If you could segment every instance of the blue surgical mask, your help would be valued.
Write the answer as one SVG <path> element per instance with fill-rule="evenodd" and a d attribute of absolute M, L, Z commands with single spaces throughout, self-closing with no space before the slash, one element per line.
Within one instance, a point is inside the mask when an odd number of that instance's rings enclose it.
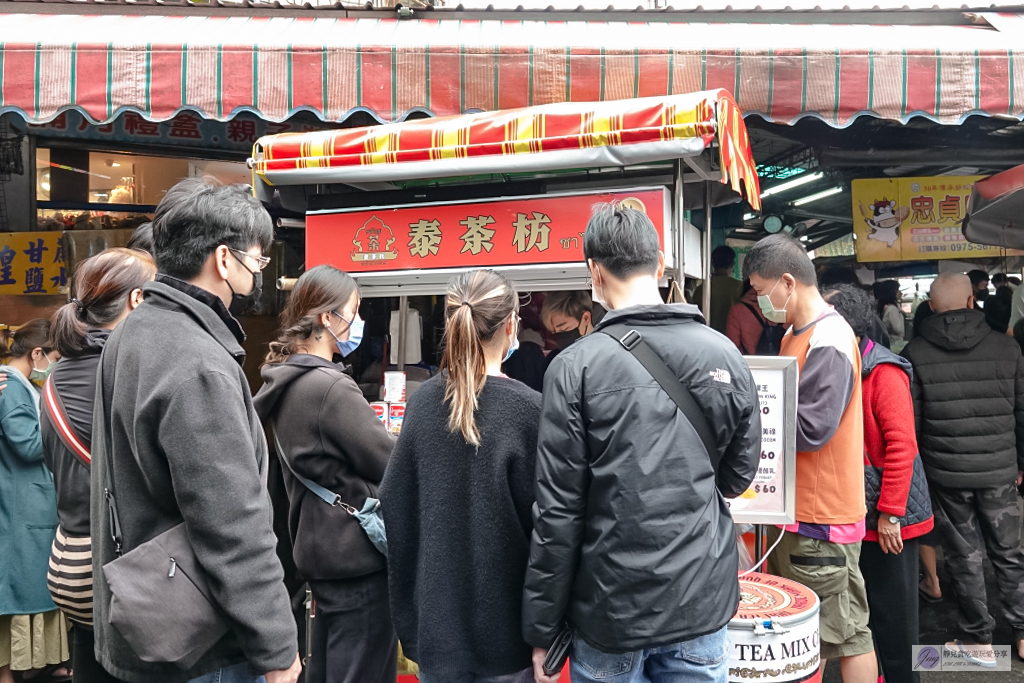
<path fill-rule="evenodd" d="M 759 306 L 765 318 L 770 322 L 782 324 L 786 323 L 786 307 L 791 299 L 791 295 L 781 309 L 776 309 L 770 298 L 771 295 L 777 287 L 781 279 L 775 283 L 776 284 L 768 295 L 757 295 Z"/>
<path fill-rule="evenodd" d="M 514 335 L 512 338 L 512 342 L 504 357 L 501 362 L 502 365 L 508 361 L 520 346 L 519 338 L 518 338 L 520 322 L 517 314 L 516 317 L 516 323 L 514 329 Z"/>
<path fill-rule="evenodd" d="M 519 341 L 518 336 L 516 336 L 504 357 L 502 361 L 502 364 L 506 363 L 518 349 L 520 345 Z"/>
<path fill-rule="evenodd" d="M 348 356 L 357 349 L 363 338 L 364 326 L 364 322 L 357 314 L 354 321 L 349 321 L 335 311 L 331 312 L 344 322 L 349 323 L 349 338 L 344 341 L 340 340 L 330 327 L 326 328 L 335 339 L 340 354 L 344 357 Z"/>

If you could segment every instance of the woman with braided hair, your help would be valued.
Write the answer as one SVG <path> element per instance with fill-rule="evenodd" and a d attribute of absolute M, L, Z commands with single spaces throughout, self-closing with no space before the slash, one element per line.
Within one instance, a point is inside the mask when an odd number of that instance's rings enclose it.
<path fill-rule="evenodd" d="M 311 654 L 305 680 L 309 683 L 392 683 L 396 680 L 397 641 L 389 614 L 386 557 L 374 546 L 356 518 L 345 510 L 362 510 L 368 498 L 375 498 L 395 441 L 367 403 L 355 381 L 332 361 L 334 354 L 350 355 L 362 341 L 363 323 L 358 314 L 360 298 L 355 280 L 339 269 L 322 264 L 298 277 L 282 315 L 282 327 L 271 347 L 261 372 L 265 383 L 254 398 L 254 406 L 276 448 L 289 500 L 289 528 L 298 574 L 309 583 L 316 605 Z M 344 506 L 327 504 L 321 495 L 339 497 Z"/>
<path fill-rule="evenodd" d="M 393 619 L 406 655 L 420 665 L 420 683 L 532 683 L 531 648 L 522 638 L 521 621 L 523 586 L 530 545 L 541 394 L 502 374 L 501 367 L 518 346 L 519 300 L 511 281 L 493 270 L 477 270 L 460 275 L 449 284 L 445 307 L 445 333 L 442 373 L 423 384 L 409 402 L 405 422 L 380 492 L 389 538 L 389 574 Z"/>
<path fill-rule="evenodd" d="M 91 444 L 97 373 L 101 353 L 113 329 L 143 302 L 142 287 L 156 276 L 156 265 L 148 252 L 123 248 L 111 248 L 84 260 L 76 269 L 73 280 L 73 298 L 54 314 L 50 332 L 51 344 L 63 357 L 54 368 L 45 391 L 40 420 L 44 459 L 54 477 L 59 524 L 50 554 L 47 581 L 52 598 L 72 623 L 73 680 L 77 683 L 109 683 L 115 680 L 95 660 L 92 624 L 92 605 L 93 593 L 90 497 Z"/>

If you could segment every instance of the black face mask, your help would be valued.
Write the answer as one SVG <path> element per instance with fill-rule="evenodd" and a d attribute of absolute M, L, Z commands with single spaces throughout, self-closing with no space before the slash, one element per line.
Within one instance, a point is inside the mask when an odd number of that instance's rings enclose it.
<path fill-rule="evenodd" d="M 977 301 L 984 302 L 988 298 L 989 292 L 987 288 L 983 290 L 977 290 L 975 293 L 975 298 Z"/>
<path fill-rule="evenodd" d="M 564 349 L 568 347 L 582 336 L 579 327 L 573 329 L 555 333 L 554 332 L 553 337 L 559 349 Z"/>
<path fill-rule="evenodd" d="M 237 317 L 250 312 L 256 308 L 262 293 L 263 279 L 262 271 L 249 271 L 253 279 L 253 288 L 249 294 L 242 294 L 236 293 L 231 285 L 230 281 L 226 281 L 232 293 L 232 299 L 228 309 L 232 316 Z M 247 271 L 249 270 L 242 260 L 231 250 L 232 254 Z"/>

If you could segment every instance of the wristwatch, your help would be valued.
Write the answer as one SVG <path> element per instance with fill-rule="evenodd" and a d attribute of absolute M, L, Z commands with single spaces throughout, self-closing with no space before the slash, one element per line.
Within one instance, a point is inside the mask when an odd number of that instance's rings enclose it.
<path fill-rule="evenodd" d="M 892 524 L 898 524 L 901 518 L 891 515 L 888 518 L 889 523 Z"/>

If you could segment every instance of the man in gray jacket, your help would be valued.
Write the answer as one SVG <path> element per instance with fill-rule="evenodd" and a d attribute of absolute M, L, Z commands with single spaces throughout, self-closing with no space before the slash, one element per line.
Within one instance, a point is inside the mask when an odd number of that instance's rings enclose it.
<path fill-rule="evenodd" d="M 706 326 L 696 306 L 663 304 L 657 285 L 665 270 L 657 232 L 647 215 L 632 209 L 609 206 L 593 214 L 584 237 L 584 250 L 593 280 L 594 300 L 609 311 L 592 333 L 574 343 L 555 358 L 546 375 L 538 444 L 535 519 L 523 598 L 524 639 L 533 646 L 536 683 L 556 683 L 541 671 L 545 654 L 566 622 L 575 633 L 570 663 L 573 681 L 726 681 L 729 651 L 726 626 L 739 605 L 738 557 L 733 524 L 726 500 L 744 493 L 754 478 L 760 457 L 761 427 L 756 387 L 751 372 L 734 345 L 723 335 Z M 641 338 L 668 366 L 668 379 L 684 384 L 709 425 L 709 449 L 670 396 L 630 351 Z"/>
<path fill-rule="evenodd" d="M 215 683 L 245 683 L 266 677 L 266 683 L 295 683 L 299 673 L 296 628 L 278 559 L 266 483 L 268 450 L 242 369 L 244 333 L 233 315 L 258 298 L 272 233 L 271 219 L 261 205 L 240 186 L 218 186 L 187 179 L 171 189 L 157 207 L 153 227 L 154 253 L 160 275 L 144 288 L 145 302 L 111 334 L 100 361 L 91 476 L 96 658 L 114 677 L 133 683 L 179 683 L 192 680 Z M 169 662 L 143 661 L 110 621 L 111 595 L 102 567 L 182 522 L 195 557 L 208 576 L 212 599 L 230 627 L 187 671 Z M 104 491 L 113 490 L 121 529 L 121 548 L 114 543 Z"/>

